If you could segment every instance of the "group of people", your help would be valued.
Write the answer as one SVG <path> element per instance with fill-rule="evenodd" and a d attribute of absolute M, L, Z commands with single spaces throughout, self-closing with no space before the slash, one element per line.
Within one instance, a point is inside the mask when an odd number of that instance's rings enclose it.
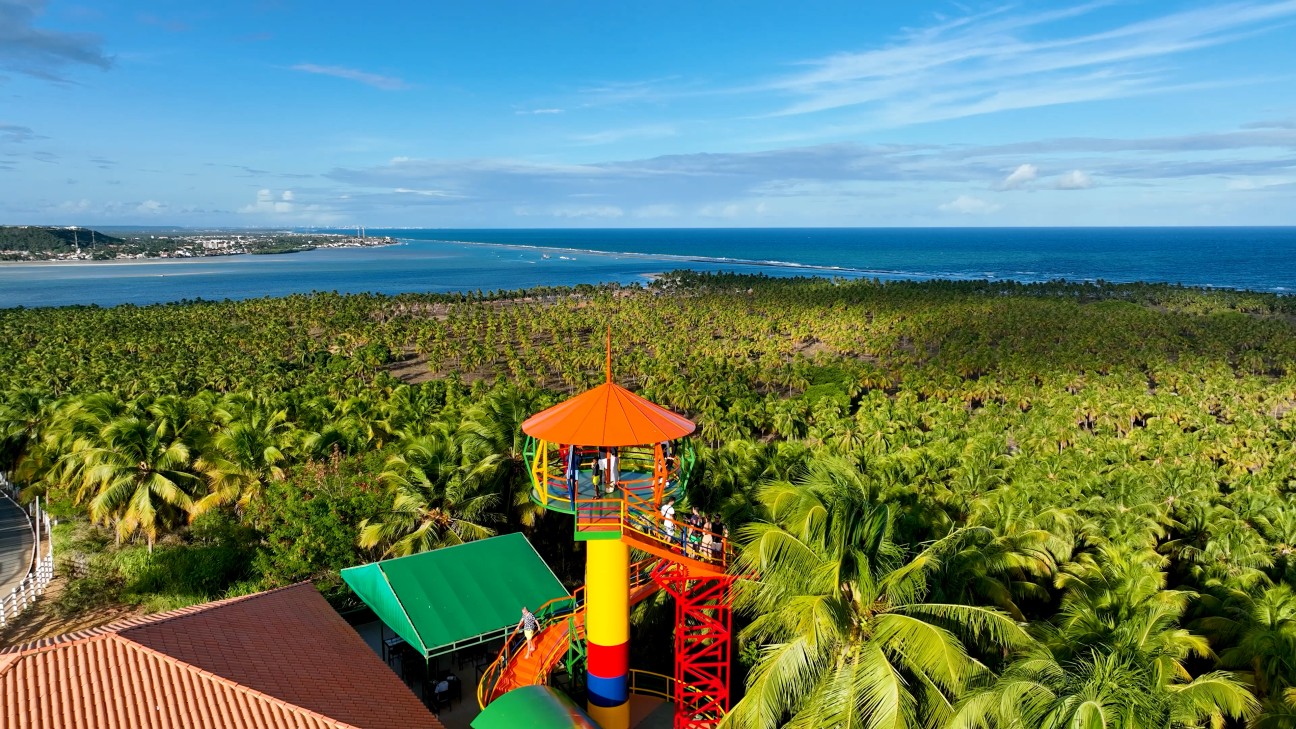
<path fill-rule="evenodd" d="M 618 486 L 620 479 L 620 464 L 619 449 L 615 447 L 607 448 L 599 447 L 591 468 L 592 482 L 596 491 L 602 488 L 605 494 L 612 494 Z M 579 447 L 566 445 L 562 445 L 559 449 L 560 460 L 563 464 L 565 478 L 569 493 L 574 501 L 579 489 L 579 475 L 581 464 Z"/>
<path fill-rule="evenodd" d="M 691 507 L 690 511 L 682 516 L 677 516 L 674 497 L 667 497 L 661 508 L 662 537 L 669 543 L 678 545 L 685 555 L 691 558 L 718 561 L 723 557 L 724 544 L 728 539 L 729 532 L 718 517 L 702 514 L 696 506 Z"/>

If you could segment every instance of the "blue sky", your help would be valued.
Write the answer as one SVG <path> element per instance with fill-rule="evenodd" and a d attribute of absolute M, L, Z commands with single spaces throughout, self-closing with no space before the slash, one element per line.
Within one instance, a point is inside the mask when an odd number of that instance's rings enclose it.
<path fill-rule="evenodd" d="M 0 0 L 0 223 L 79 225 L 470 227 L 1078 225 L 1296 225 L 1296 0 L 1049 2 L 575 2 L 371 3 L 283 0 L 209 3 Z"/>

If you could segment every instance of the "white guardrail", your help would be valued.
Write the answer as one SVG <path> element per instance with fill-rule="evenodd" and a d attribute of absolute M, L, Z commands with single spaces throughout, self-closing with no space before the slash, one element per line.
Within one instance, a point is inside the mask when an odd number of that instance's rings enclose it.
<path fill-rule="evenodd" d="M 40 506 L 39 498 L 27 506 L 28 519 L 34 531 L 33 552 L 31 565 L 25 578 L 5 596 L 0 597 L 0 627 L 6 626 L 9 621 L 16 618 L 36 601 L 54 576 L 54 560 L 51 528 L 54 523 Z M 0 498 L 8 499 L 17 505 L 18 489 L 9 483 L 4 476 L 0 474 Z"/>

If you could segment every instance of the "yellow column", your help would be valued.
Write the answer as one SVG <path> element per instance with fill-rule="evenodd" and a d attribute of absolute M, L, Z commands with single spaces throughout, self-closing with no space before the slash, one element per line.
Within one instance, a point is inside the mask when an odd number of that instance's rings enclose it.
<path fill-rule="evenodd" d="M 630 567 L 628 546 L 617 540 L 589 540 L 587 545 L 586 605 L 588 714 L 604 729 L 629 729 L 628 674 L 629 608 Z"/>

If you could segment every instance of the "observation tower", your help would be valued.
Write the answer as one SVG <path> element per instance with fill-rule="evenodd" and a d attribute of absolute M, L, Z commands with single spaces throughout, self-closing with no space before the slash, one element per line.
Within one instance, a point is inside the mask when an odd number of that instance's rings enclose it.
<path fill-rule="evenodd" d="M 586 583 L 571 596 L 535 612 L 542 622 L 534 658 L 524 658 L 514 637 L 481 679 L 478 701 L 484 706 L 513 688 L 547 682 L 549 672 L 566 658 L 568 672 L 577 672 L 581 656 L 585 662 L 588 715 L 604 729 L 629 729 L 632 683 L 629 662 L 629 612 L 633 604 L 660 589 L 670 593 L 676 602 L 675 669 L 666 689 L 653 692 L 674 702 L 676 729 L 712 728 L 729 708 L 730 651 L 732 634 L 730 591 L 734 579 L 726 572 L 732 557 L 727 537 L 687 523 L 683 503 L 695 458 L 688 436 L 696 429 L 692 422 L 633 393 L 612 381 L 610 331 L 605 383 L 530 417 L 521 427 L 528 438 L 525 452 L 532 483 L 532 498 L 547 509 L 575 516 L 574 539 L 587 542 Z M 631 549 L 647 554 L 647 558 L 631 565 Z M 673 517 L 662 507 L 673 500 L 678 510 Z"/>

